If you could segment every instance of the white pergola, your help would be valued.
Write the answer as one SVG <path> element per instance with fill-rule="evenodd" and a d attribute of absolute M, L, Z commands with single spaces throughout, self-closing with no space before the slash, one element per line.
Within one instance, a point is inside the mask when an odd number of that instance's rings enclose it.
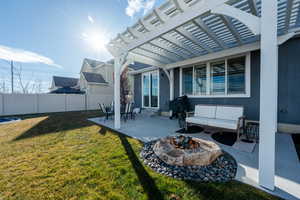
<path fill-rule="evenodd" d="M 141 19 L 137 23 L 120 34 L 106 46 L 115 59 L 114 72 L 115 84 L 114 88 L 115 114 L 115 128 L 120 129 L 120 76 L 123 70 L 131 63 L 135 61 L 151 65 L 160 68 L 166 72 L 170 85 L 170 99 L 174 99 L 174 75 L 173 68 L 196 63 L 226 56 L 238 54 L 261 49 L 260 101 L 260 132 L 259 155 L 259 184 L 267 189 L 274 190 L 275 161 L 275 134 L 277 130 L 278 62 L 278 46 L 292 37 L 299 32 L 300 22 L 300 0 L 166 0 L 166 2 Z"/>

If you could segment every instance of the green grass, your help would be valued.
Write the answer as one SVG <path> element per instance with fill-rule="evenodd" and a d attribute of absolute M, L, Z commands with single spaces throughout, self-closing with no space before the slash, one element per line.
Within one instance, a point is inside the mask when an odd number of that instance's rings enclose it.
<path fill-rule="evenodd" d="M 233 181 L 229 183 L 219 184 L 210 183 L 205 184 L 175 180 L 158 174 L 142 164 L 138 155 L 142 145 L 139 141 L 111 132 L 107 131 L 85 120 L 89 117 L 97 116 L 96 112 L 84 113 L 79 113 L 56 114 L 26 119 L 17 123 L 4 125 L 0 125 L 0 199 L 40 200 L 49 199 L 61 200 L 72 199 L 109 199 L 139 200 L 148 199 L 152 200 L 167 199 L 194 200 L 199 199 L 208 200 L 229 199 L 233 200 L 250 199 L 278 199 L 266 193 L 244 184 Z"/>

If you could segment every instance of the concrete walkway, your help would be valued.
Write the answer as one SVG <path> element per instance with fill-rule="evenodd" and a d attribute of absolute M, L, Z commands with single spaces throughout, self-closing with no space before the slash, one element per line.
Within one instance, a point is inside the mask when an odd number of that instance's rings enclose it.
<path fill-rule="evenodd" d="M 275 183 L 276 187 L 275 191 L 270 191 L 263 188 L 258 185 L 258 146 L 257 144 L 252 153 L 244 152 L 222 144 L 218 143 L 222 148 L 233 156 L 234 156 L 238 164 L 238 168 L 236 180 L 246 183 L 275 195 L 279 196 L 285 199 L 289 199 L 293 200 L 300 199 L 300 163 L 297 156 L 291 136 L 288 134 L 282 134 L 278 133 L 276 136 L 276 172 Z M 142 114 L 137 116 L 136 120 L 129 120 L 126 122 L 122 122 L 121 128 L 118 131 L 127 135 L 138 139 L 145 142 L 171 135 L 176 135 L 175 131 L 179 130 L 177 120 L 170 120 L 167 118 L 158 116 L 154 117 L 144 114 Z M 93 119 L 89 119 L 98 125 L 113 129 L 113 119 L 107 120 L 103 118 L 92 118 Z M 200 133 L 198 134 L 192 134 L 191 136 L 214 141 L 209 134 Z"/>

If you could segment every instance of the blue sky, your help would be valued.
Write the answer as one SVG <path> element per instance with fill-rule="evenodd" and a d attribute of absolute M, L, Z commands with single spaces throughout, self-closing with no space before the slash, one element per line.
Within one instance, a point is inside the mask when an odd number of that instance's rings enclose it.
<path fill-rule="evenodd" d="M 127 26 L 134 24 L 138 18 L 144 15 L 149 9 L 160 4 L 164 0 L 2 0 L 0 10 L 0 25 L 1 29 L 0 34 L 0 90 L 4 80 L 8 88 L 10 78 L 9 65 L 6 60 L 11 57 L 18 61 L 22 61 L 22 73 L 24 82 L 37 81 L 42 82 L 43 88 L 49 88 L 52 75 L 79 77 L 79 72 L 84 57 L 105 61 L 111 58 L 108 52 L 102 48 L 97 48 L 86 38 L 99 33 L 101 40 L 106 42 L 117 34 L 125 30 Z M 18 87 L 18 77 L 15 77 L 16 87 Z M 17 62 L 15 66 L 19 67 L 21 62 Z"/>

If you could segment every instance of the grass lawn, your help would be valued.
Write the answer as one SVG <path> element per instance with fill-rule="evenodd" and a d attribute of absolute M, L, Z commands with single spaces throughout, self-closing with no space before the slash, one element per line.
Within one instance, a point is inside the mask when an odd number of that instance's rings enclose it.
<path fill-rule="evenodd" d="M 167 199 L 194 200 L 199 199 L 208 200 L 229 199 L 233 200 L 250 199 L 278 199 L 266 193 L 244 184 L 233 181 L 229 183 L 219 184 L 210 183 L 204 184 L 193 182 L 180 181 L 157 174 L 140 162 L 138 153 L 142 145 L 139 141 L 114 133 L 105 131 L 98 126 L 88 122 L 85 118 L 98 116 L 96 112 L 82 113 L 56 114 L 30 118 L 14 124 L 0 125 L 0 199 L 40 200 L 49 199 L 61 200 L 72 199 L 110 199 L 139 200 L 148 199 L 152 200 Z"/>

